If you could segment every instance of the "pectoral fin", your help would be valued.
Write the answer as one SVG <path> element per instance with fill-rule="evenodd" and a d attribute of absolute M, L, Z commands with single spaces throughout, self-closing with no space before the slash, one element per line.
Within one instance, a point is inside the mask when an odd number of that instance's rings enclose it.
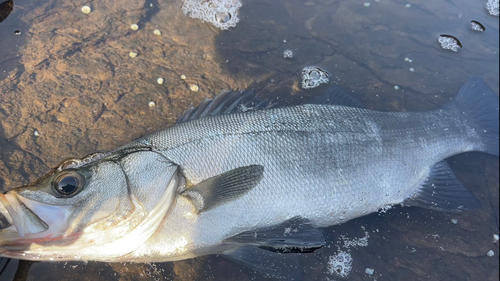
<path fill-rule="evenodd" d="M 237 168 L 206 180 L 182 192 L 181 195 L 190 199 L 194 205 L 198 213 L 209 210 L 224 203 L 237 199 L 255 187 L 263 177 L 264 167 L 259 165 L 251 165 L 248 166 Z"/>

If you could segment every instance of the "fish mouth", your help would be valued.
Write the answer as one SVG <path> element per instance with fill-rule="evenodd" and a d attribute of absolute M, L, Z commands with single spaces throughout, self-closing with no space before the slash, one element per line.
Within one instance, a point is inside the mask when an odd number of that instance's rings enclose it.
<path fill-rule="evenodd" d="M 0 256 L 19 259 L 36 260 L 46 257 L 38 248 L 56 245 L 67 245 L 77 240 L 80 236 L 80 232 L 75 232 L 70 234 L 66 234 L 67 228 L 67 219 L 70 213 L 71 206 L 61 206 L 51 205 L 28 199 L 18 194 L 16 191 L 12 190 L 4 194 L 0 194 Z M 63 255 L 51 255 L 46 258 L 58 257 Z"/>
<path fill-rule="evenodd" d="M 13 220 L 7 209 L 4 204 L 0 201 L 0 232 L 2 229 L 6 229 L 13 225 Z M 0 194 L 1 197 L 4 194 Z"/>
<path fill-rule="evenodd" d="M 10 192 L 6 194 L 0 194 L 0 219 L 2 223 L 1 233 L 8 232 L 12 232 L 14 227 L 19 237 L 25 237 L 26 235 L 39 233 L 49 229 L 48 225 L 27 207 L 17 194 L 13 192 Z"/>
<path fill-rule="evenodd" d="M 45 240 L 50 237 L 55 238 L 59 237 L 64 234 L 66 226 L 66 219 L 68 218 L 70 206 L 58 206 L 46 204 L 25 198 L 13 190 L 5 194 L 0 194 L 0 247 L 13 241 L 27 243 L 35 242 L 41 239 Z"/>
<path fill-rule="evenodd" d="M 59 206 L 49 205 L 25 198 L 13 190 L 4 194 L 0 194 L 0 256 L 14 258 L 29 259 L 39 257 L 34 253 L 29 250 L 32 244 L 48 244 L 70 239 L 75 239 L 75 237 L 65 237 L 64 234 L 66 224 L 65 222 L 69 212 L 69 206 Z"/>

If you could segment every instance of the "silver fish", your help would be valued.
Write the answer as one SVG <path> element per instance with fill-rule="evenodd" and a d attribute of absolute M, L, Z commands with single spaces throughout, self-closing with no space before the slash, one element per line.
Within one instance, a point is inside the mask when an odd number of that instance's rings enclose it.
<path fill-rule="evenodd" d="M 325 243 L 322 232 L 318 228 L 339 224 L 395 204 L 401 204 L 443 211 L 457 211 L 481 207 L 479 201 L 460 183 L 444 159 L 468 151 L 480 151 L 499 156 L 499 98 L 481 79 L 473 78 L 466 82 L 455 99 L 437 110 L 426 112 L 381 112 L 361 108 L 335 88 L 310 104 L 282 107 L 259 99 L 251 92 L 226 92 L 187 111 L 175 126 L 142 138 L 111 152 L 94 154 L 82 159 L 68 160 L 31 185 L 13 189 L 0 196 L 0 212 L 4 227 L 0 231 L 0 256 L 33 260 L 78 260 L 148 262 L 174 261 L 212 254 L 220 254 L 263 272 L 278 276 L 297 271 L 296 254 L 272 249 L 317 249 Z"/>

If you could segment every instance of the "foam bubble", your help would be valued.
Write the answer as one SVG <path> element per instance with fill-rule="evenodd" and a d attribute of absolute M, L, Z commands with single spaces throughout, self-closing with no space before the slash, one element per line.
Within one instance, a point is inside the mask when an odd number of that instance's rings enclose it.
<path fill-rule="evenodd" d="M 328 266 L 327 264 L 328 272 L 331 274 L 336 274 L 342 277 L 347 277 L 350 273 L 352 269 L 352 259 L 351 254 L 345 251 L 339 251 L 334 255 L 329 257 Z"/>
<path fill-rule="evenodd" d="M 486 7 L 489 13 L 494 16 L 499 16 L 499 0 L 488 0 Z"/>
<path fill-rule="evenodd" d="M 458 39 L 450 35 L 440 35 L 438 41 L 441 45 L 442 48 L 446 50 L 450 50 L 456 52 L 462 47 L 462 46 Z"/>
<path fill-rule="evenodd" d="M 471 21 L 471 29 L 475 31 L 484 32 L 485 30 L 485 28 L 480 22 L 476 21 Z"/>
<path fill-rule="evenodd" d="M 317 67 L 311 66 L 309 67 L 305 67 L 302 72 L 302 88 L 305 89 L 310 89 L 318 87 L 321 84 L 330 82 L 329 81 L 329 74 L 325 71 Z"/>
<path fill-rule="evenodd" d="M 239 21 L 238 14 L 238 10 L 242 5 L 239 0 L 183 0 L 182 10 L 184 14 L 190 16 L 188 17 L 199 19 L 203 21 L 208 22 L 222 30 L 226 30 L 232 27 L 235 27 Z"/>
<path fill-rule="evenodd" d="M 283 58 L 293 58 L 293 51 L 289 49 L 288 49 L 284 51 L 283 54 Z"/>

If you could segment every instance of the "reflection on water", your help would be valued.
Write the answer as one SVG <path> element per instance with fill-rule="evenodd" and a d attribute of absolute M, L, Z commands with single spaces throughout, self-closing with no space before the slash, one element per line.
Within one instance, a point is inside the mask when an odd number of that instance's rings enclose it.
<path fill-rule="evenodd" d="M 486 1 L 374 1 L 367 5 L 362 1 L 314 0 L 246 0 L 238 10 L 239 23 L 228 31 L 222 31 L 207 23 L 184 15 L 181 1 L 106 0 L 92 3 L 90 14 L 82 13 L 82 7 L 88 3 L 63 0 L 16 1 L 12 10 L 12 1 L 2 2 L 0 30 L 0 186 L 3 190 L 32 181 L 65 158 L 111 149 L 148 133 L 172 124 L 184 108 L 224 89 L 255 88 L 265 97 L 286 100 L 292 104 L 319 94 L 329 87 L 325 83 L 307 91 L 301 87 L 303 67 L 316 66 L 329 74 L 329 83 L 337 84 L 357 98 L 368 108 L 387 111 L 428 110 L 436 108 L 454 96 L 464 81 L 471 76 L 481 76 L 498 94 L 499 82 L 499 40 L 498 17 L 491 16 L 486 8 Z M 329 270 L 330 258 L 346 251 L 352 258 L 352 268 L 348 277 L 352 280 L 498 280 L 499 270 L 498 258 L 485 255 L 490 249 L 498 256 L 498 244 L 493 244 L 493 234 L 498 234 L 499 221 L 498 190 L 498 159 L 482 154 L 470 153 L 453 157 L 451 162 L 459 177 L 483 203 L 482 209 L 460 213 L 440 213 L 414 208 L 395 208 L 325 229 L 330 245 L 319 250 L 323 262 L 309 279 L 338 280 L 339 276 Z M 223 280 L 261 280 L 264 276 L 220 257 L 205 257 L 172 263 L 142 264 L 57 262 L 19 263 L 18 275 L 23 280 Z M 441 34 L 453 36 L 463 45 L 457 52 L 442 49 L 438 41 Z M 368 246 L 345 247 L 343 236 L 351 239 L 363 237 L 369 233 Z M 479 22 L 485 30 L 479 33 L 471 28 L 471 21 Z M 293 53 L 292 57 L 283 57 L 287 49 Z M 134 59 L 129 56 L 130 51 L 138 54 Z M 131 30 L 131 24 L 137 24 L 138 30 Z M 366 274 L 366 269 L 373 269 L 373 275 Z M 198 91 L 191 91 L 196 84 Z"/>

